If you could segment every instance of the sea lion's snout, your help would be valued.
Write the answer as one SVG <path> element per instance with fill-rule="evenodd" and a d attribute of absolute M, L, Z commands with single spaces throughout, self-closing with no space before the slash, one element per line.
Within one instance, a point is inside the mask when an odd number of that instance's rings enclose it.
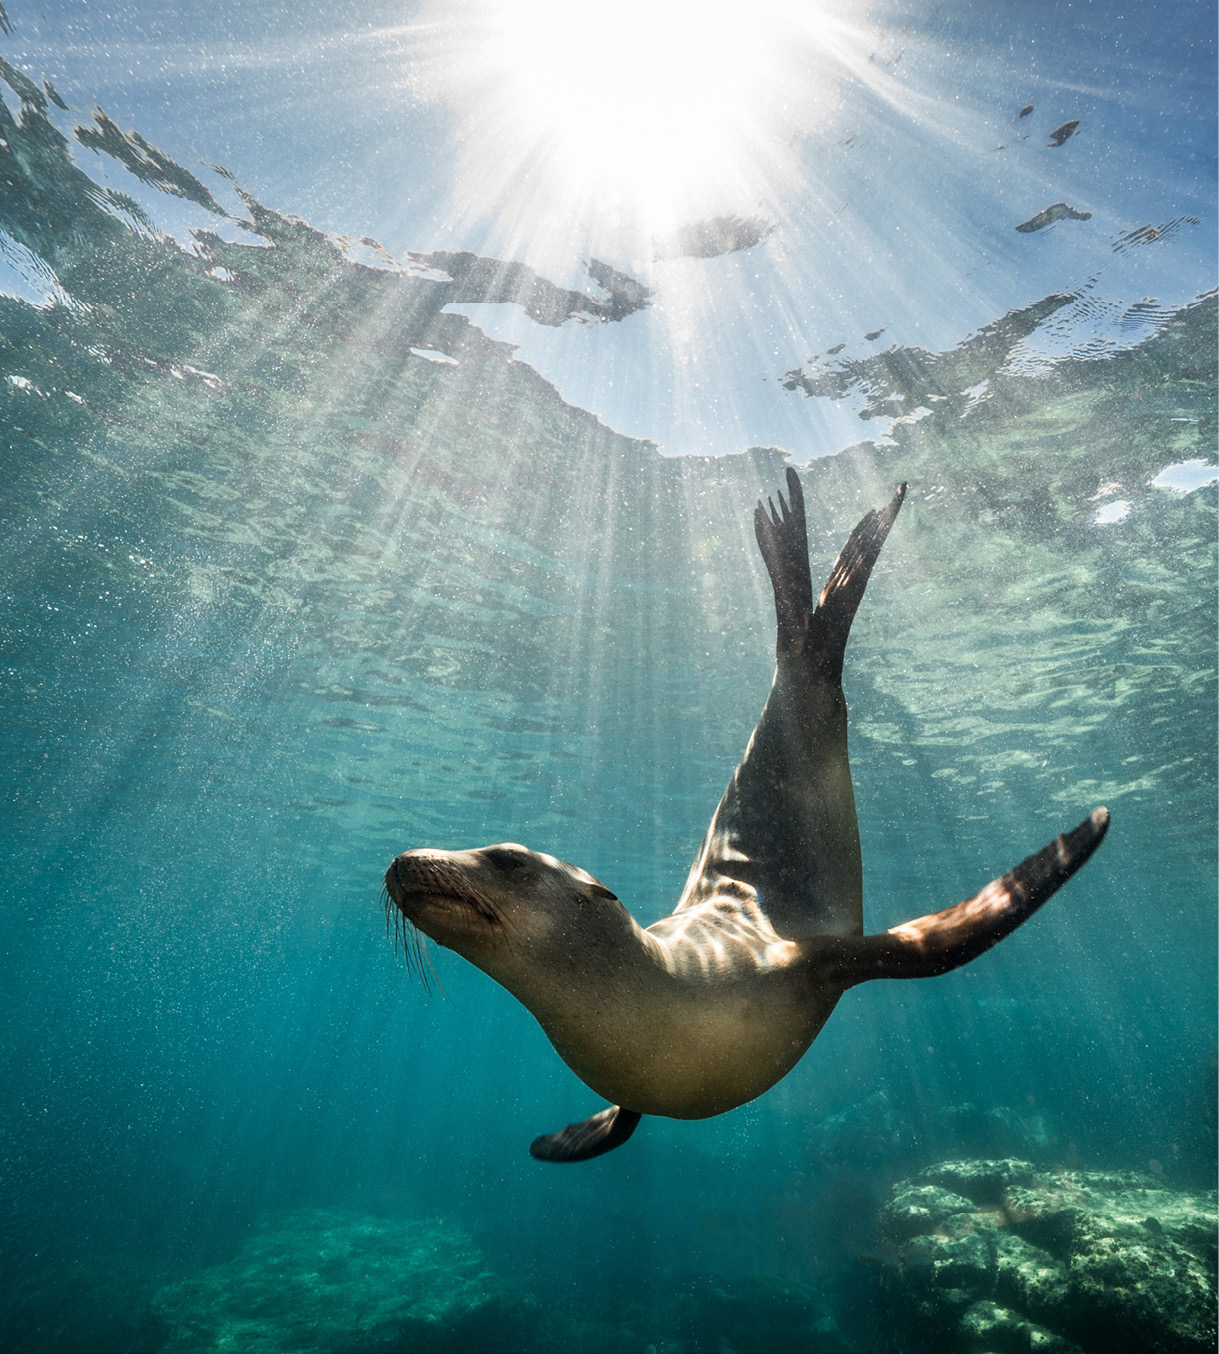
<path fill-rule="evenodd" d="M 421 848 L 404 852 L 392 861 L 385 875 L 385 886 L 390 904 L 408 921 L 442 944 L 453 946 L 472 931 L 481 935 L 503 928 L 502 901 L 496 897 L 480 852 L 458 852 Z"/>
<path fill-rule="evenodd" d="M 392 861 L 386 872 L 384 880 L 385 887 L 393 904 L 401 910 L 407 891 L 407 882 L 411 877 L 411 869 L 406 860 L 410 853 L 403 853 Z"/>
<path fill-rule="evenodd" d="M 438 892 L 445 893 L 446 857 L 447 853 L 426 849 L 417 849 L 403 852 L 391 862 L 385 876 L 385 887 L 393 904 L 405 914 L 409 915 L 408 904 L 412 896 Z"/>

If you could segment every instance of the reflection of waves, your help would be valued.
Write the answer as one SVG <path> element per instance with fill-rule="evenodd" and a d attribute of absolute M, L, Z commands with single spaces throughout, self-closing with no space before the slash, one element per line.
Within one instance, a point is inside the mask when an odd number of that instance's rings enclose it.
<path fill-rule="evenodd" d="M 973 333 L 954 348 L 935 353 L 921 348 L 891 348 L 864 358 L 836 357 L 785 372 L 782 386 L 805 397 L 862 400 L 860 415 L 863 419 L 907 417 L 941 404 L 962 416 L 993 396 L 1002 377 L 1044 374 L 1062 362 L 1085 362 L 1111 358 L 1150 339 L 1184 311 L 1162 305 L 1156 298 L 1143 298 L 1133 303 L 1097 296 L 1095 277 L 1074 293 L 1052 296 L 1008 314 Z M 1204 305 L 1214 297 L 1200 298 Z"/>
<path fill-rule="evenodd" d="M 1135 248 L 1156 243 L 1161 244 L 1168 243 L 1177 235 L 1183 225 L 1201 225 L 1201 219 L 1194 216 L 1181 216 L 1157 225 L 1147 224 L 1126 230 L 1117 236 L 1112 245 L 1114 252 L 1123 253 Z"/>
<path fill-rule="evenodd" d="M 1094 295 L 1094 278 L 1075 297 L 1073 301 L 1050 317 L 1022 344 L 1013 351 L 1007 367 L 1010 371 L 1032 373 L 1045 369 L 1048 364 L 1063 360 L 1090 361 L 1109 358 L 1121 351 L 1144 341 L 1159 330 L 1177 312 L 1153 298 L 1144 298 L 1132 304 Z"/>

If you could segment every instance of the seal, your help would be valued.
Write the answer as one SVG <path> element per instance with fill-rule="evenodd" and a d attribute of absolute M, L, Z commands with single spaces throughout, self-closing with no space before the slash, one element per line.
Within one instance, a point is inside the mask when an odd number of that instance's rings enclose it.
<path fill-rule="evenodd" d="M 962 903 L 875 934 L 863 935 L 861 851 L 847 750 L 847 710 L 841 682 L 848 632 L 877 557 L 904 500 L 904 483 L 884 510 L 869 512 L 849 536 L 814 607 L 802 487 L 794 470 L 787 469 L 788 498 L 756 507 L 754 530 L 775 591 L 777 669 L 761 718 L 705 835 L 674 913 L 643 930 L 610 889 L 577 866 L 510 842 L 462 852 L 415 848 L 396 857 L 386 873 L 387 914 L 464 956 L 510 991 L 533 1013 L 564 1062 L 611 1106 L 530 1145 L 534 1158 L 568 1162 L 593 1158 L 625 1142 L 645 1114 L 694 1119 L 717 1115 L 760 1096 L 791 1070 L 808 1049 L 845 991 L 865 980 L 938 976 L 974 959 L 1025 921 L 1088 859 L 1105 835 L 1110 815 L 1101 809 Z"/>

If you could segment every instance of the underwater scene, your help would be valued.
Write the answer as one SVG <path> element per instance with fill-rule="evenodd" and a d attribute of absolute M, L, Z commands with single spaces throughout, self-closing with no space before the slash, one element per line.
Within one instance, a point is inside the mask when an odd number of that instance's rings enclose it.
<path fill-rule="evenodd" d="M 1201 1354 L 1216 1347 L 1216 10 L 1213 1 L 971 0 L 620 0 L 242 0 L 4 0 L 0 36 L 0 1348 L 19 1354 L 327 1354 L 603 1351 L 649 1354 Z"/>

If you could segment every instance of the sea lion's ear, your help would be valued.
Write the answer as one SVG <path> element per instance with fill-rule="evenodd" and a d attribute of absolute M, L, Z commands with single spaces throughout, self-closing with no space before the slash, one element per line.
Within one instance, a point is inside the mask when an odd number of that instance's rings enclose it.
<path fill-rule="evenodd" d="M 615 894 L 587 871 L 577 866 L 568 866 L 578 882 L 583 885 L 591 897 L 616 902 L 620 901 Z"/>

